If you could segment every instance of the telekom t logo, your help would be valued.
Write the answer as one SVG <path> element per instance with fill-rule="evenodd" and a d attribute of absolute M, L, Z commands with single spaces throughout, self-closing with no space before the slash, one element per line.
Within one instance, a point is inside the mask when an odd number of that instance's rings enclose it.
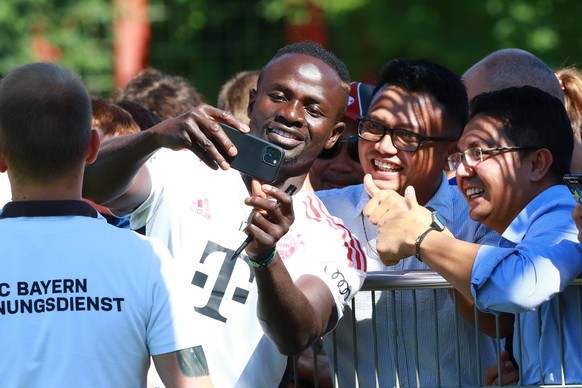
<path fill-rule="evenodd" d="M 198 270 L 195 272 L 191 283 L 196 286 L 201 288 L 212 287 L 209 299 L 204 307 L 195 307 L 195 311 L 222 322 L 226 322 L 227 318 L 220 314 L 219 309 L 223 299 L 226 295 L 226 291 L 236 263 L 240 258 L 231 262 L 230 258 L 234 252 L 233 250 L 223 247 L 209 240 L 203 254 L 199 262 L 200 264 L 204 263 L 210 254 L 217 252 L 227 252 L 223 261 L 216 281 L 213 285 L 207 284 L 208 280 L 208 275 Z M 249 292 L 249 290 L 237 286 L 232 296 L 232 300 L 245 305 Z M 254 280 L 254 272 L 249 264 L 245 261 L 249 267 L 249 276 L 248 283 L 252 284 Z"/>

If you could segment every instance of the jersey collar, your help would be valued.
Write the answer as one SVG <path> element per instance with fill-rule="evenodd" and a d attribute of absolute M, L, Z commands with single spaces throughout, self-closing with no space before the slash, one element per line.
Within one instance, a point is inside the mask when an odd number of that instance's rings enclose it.
<path fill-rule="evenodd" d="M 13 201 L 6 204 L 0 214 L 0 218 L 33 217 L 66 216 L 82 216 L 98 218 L 97 212 L 92 206 L 85 202 L 80 200 L 54 200 L 52 201 Z"/>

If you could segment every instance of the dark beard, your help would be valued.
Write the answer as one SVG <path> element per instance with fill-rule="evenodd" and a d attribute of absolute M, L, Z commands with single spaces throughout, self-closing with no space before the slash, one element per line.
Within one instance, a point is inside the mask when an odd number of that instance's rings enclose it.
<path fill-rule="evenodd" d="M 299 158 L 298 156 L 290 157 L 285 156 L 283 160 L 283 166 L 292 166 L 296 164 L 297 164 Z"/>

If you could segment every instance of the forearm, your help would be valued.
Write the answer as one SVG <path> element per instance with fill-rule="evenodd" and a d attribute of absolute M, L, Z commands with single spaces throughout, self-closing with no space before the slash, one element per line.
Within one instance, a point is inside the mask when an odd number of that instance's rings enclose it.
<path fill-rule="evenodd" d="M 312 275 L 304 275 L 294 283 L 281 260 L 277 258 L 267 266 L 255 269 L 258 291 L 258 301 L 257 314 L 264 331 L 276 345 L 281 353 L 287 355 L 293 355 L 305 349 L 316 339 L 327 331 L 334 322 L 330 322 L 330 318 L 335 316 L 335 304 L 332 296 L 327 287 L 322 280 Z"/>
<path fill-rule="evenodd" d="M 157 371 L 166 388 L 197 387 L 211 388 L 213 385 L 210 378 L 207 362 L 204 352 L 201 346 L 197 346 L 193 348 L 185 349 L 174 352 L 158 355 L 152 357 Z"/>
<path fill-rule="evenodd" d="M 95 163 L 86 166 L 84 178 L 83 196 L 99 204 L 106 204 L 114 208 L 119 206 L 124 195 L 131 192 L 132 188 L 136 181 L 143 182 L 144 177 L 139 174 L 148 174 L 141 171 L 144 165 L 154 152 L 159 149 L 154 134 L 147 131 L 143 131 L 138 133 L 129 135 L 116 137 L 103 144 L 100 150 L 99 155 Z M 143 197 L 145 190 L 141 191 L 136 188 L 135 192 Z M 146 198 L 139 198 L 135 202 L 142 201 Z"/>
<path fill-rule="evenodd" d="M 422 242 L 420 249 L 420 254 L 423 261 L 430 267 L 437 272 L 466 297 L 472 300 L 471 287 L 471 283 L 472 267 L 480 245 L 459 240 L 446 234 L 433 231 L 428 234 Z"/>

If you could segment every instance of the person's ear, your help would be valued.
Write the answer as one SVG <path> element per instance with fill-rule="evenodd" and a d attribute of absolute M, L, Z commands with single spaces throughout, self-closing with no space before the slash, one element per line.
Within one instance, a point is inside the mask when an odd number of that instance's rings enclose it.
<path fill-rule="evenodd" d="M 530 164 L 531 172 L 530 181 L 536 182 L 541 180 L 546 177 L 549 171 L 553 161 L 553 157 L 551 151 L 545 148 L 540 149 L 536 150 L 530 155 L 526 156 L 526 160 L 531 160 Z"/>
<path fill-rule="evenodd" d="M 91 138 L 89 146 L 87 151 L 86 158 L 85 160 L 87 164 L 89 164 L 93 163 L 96 159 L 97 158 L 100 146 L 100 139 L 98 131 L 96 129 L 92 129 L 91 132 Z"/>
<path fill-rule="evenodd" d="M 333 128 L 328 139 L 327 140 L 324 146 L 325 149 L 328 149 L 332 147 L 337 141 L 345 128 L 345 123 L 340 121 Z"/>
<path fill-rule="evenodd" d="M 256 101 L 257 91 L 255 88 L 249 90 L 249 100 L 247 108 L 247 115 L 250 119 L 251 116 L 255 101 Z"/>

